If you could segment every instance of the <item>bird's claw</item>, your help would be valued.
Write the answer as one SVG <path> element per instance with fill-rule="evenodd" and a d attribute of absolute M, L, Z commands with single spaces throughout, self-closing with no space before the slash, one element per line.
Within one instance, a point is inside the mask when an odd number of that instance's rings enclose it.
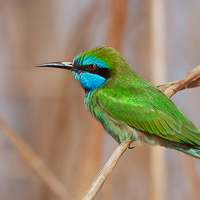
<path fill-rule="evenodd" d="M 136 147 L 134 146 L 129 146 L 128 149 L 134 149 Z"/>

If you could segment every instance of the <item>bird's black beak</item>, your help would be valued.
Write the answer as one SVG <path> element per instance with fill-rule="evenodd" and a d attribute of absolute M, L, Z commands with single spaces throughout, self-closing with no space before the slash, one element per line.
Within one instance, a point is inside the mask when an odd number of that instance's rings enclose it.
<path fill-rule="evenodd" d="M 72 62 L 50 62 L 52 63 L 47 63 L 39 65 L 36 66 L 39 67 L 46 67 L 59 68 L 63 69 L 72 70 L 73 71 L 75 67 L 74 66 Z"/>

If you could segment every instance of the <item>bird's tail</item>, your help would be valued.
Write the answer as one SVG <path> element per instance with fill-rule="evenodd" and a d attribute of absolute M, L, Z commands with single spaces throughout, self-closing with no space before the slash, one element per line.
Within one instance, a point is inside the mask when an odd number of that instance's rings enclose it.
<path fill-rule="evenodd" d="M 200 159 L 200 149 L 196 148 L 188 148 L 188 149 L 180 147 L 176 147 L 176 149 L 183 152 L 192 156 Z"/>
<path fill-rule="evenodd" d="M 183 123 L 182 131 L 183 133 L 178 136 L 180 140 L 180 141 L 184 141 L 184 143 L 182 142 L 178 144 L 175 148 L 176 149 L 192 156 L 200 159 L 200 131 L 195 125 L 190 122 L 191 123 Z"/>

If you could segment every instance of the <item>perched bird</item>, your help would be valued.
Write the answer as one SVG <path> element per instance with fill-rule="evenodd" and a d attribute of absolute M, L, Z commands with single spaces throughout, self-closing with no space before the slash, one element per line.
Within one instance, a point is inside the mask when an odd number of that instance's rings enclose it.
<path fill-rule="evenodd" d="M 103 46 L 99 46 L 79 54 L 74 58 L 73 62 L 55 62 L 39 65 L 39 67 L 51 67 L 71 70 L 76 80 L 78 80 L 85 91 L 85 103 L 87 108 L 98 121 L 100 121 L 106 131 L 119 143 L 131 139 L 134 141 L 141 140 L 151 145 L 158 145 L 178 150 L 198 158 L 200 158 L 200 130 L 181 113 L 174 104 L 163 92 L 146 80 L 141 77 L 132 70 L 120 53 L 112 48 Z"/>

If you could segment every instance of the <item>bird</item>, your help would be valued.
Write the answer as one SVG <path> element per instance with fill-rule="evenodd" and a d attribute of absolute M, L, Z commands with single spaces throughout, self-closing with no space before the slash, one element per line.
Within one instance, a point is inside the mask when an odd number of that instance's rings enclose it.
<path fill-rule="evenodd" d="M 50 67 L 71 70 L 75 78 L 81 85 L 85 92 L 85 104 L 87 108 L 97 120 L 101 123 L 104 128 L 119 144 L 125 141 L 131 140 L 137 142 L 143 141 L 152 146 L 159 145 L 171 149 L 178 150 L 197 158 L 200 158 L 200 130 L 182 114 L 172 101 L 158 88 L 134 72 L 122 55 L 118 51 L 111 47 L 103 46 L 98 46 L 80 53 L 73 59 L 73 62 L 52 62 L 39 65 L 37 67 Z"/>

